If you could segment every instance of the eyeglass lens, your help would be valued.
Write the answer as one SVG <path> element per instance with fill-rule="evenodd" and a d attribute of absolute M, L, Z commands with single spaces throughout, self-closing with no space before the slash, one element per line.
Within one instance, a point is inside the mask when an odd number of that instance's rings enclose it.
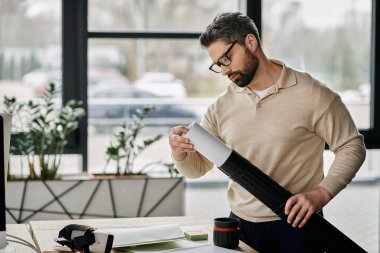
<path fill-rule="evenodd" d="M 231 64 L 231 60 L 227 55 L 237 41 L 234 41 L 225 53 L 219 58 L 217 62 L 212 64 L 209 69 L 217 73 L 223 72 L 221 66 L 229 66 Z"/>

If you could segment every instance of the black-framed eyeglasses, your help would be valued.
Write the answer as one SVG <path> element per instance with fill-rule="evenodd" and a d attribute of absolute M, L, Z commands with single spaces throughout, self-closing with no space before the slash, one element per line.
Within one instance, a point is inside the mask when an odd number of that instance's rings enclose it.
<path fill-rule="evenodd" d="M 210 67 L 208 68 L 212 71 L 216 73 L 221 73 L 222 71 L 221 65 L 222 66 L 229 66 L 231 63 L 232 62 L 230 58 L 227 56 L 230 51 L 236 43 L 238 41 L 236 40 L 235 40 L 223 55 L 218 59 L 216 63 L 212 63 Z"/>

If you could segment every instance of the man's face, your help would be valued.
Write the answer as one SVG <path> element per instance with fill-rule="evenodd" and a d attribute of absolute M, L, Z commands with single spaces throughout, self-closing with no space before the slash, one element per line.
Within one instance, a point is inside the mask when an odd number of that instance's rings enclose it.
<path fill-rule="evenodd" d="M 236 85 L 240 87 L 244 87 L 250 84 L 254 77 L 258 66 L 259 65 L 259 61 L 257 57 L 247 48 L 245 48 L 245 52 L 244 67 L 241 71 L 238 70 L 231 73 L 238 73 L 238 78 L 235 79 L 235 81 Z"/>
<path fill-rule="evenodd" d="M 226 56 L 232 61 L 228 66 L 221 65 L 222 73 L 223 75 L 227 75 L 230 80 L 240 87 L 244 87 L 248 85 L 253 79 L 257 69 L 259 62 L 258 58 L 246 47 L 237 43 L 230 50 Z M 220 57 L 224 55 L 231 45 L 232 44 L 227 44 L 223 41 L 218 40 L 210 45 L 208 48 L 208 52 L 213 62 L 217 62 Z"/>

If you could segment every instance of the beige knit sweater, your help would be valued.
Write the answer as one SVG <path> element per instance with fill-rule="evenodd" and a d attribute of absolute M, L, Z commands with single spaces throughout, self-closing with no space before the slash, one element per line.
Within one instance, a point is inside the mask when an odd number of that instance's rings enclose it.
<path fill-rule="evenodd" d="M 239 153 L 288 190 L 293 193 L 309 191 L 319 185 L 325 188 L 334 196 L 350 182 L 364 161 L 366 153 L 362 135 L 360 135 L 347 109 L 338 95 L 306 73 L 299 72 L 287 67 L 281 62 L 273 61 L 283 66 L 283 70 L 279 79 L 266 95 L 260 98 L 247 87 L 241 88 L 232 83 L 228 87 L 226 91 L 209 107 L 201 123 L 208 131 Z M 273 212 L 238 184 L 230 180 L 227 193 L 228 200 L 232 211 L 241 218 L 255 222 L 267 221 L 279 219 Z M 213 168 L 213 164 L 197 152 L 188 154 L 183 161 L 174 161 L 177 167 L 185 177 L 192 178 L 200 177 Z M 323 174 L 323 153 L 325 141 L 336 156 L 327 175 Z"/>

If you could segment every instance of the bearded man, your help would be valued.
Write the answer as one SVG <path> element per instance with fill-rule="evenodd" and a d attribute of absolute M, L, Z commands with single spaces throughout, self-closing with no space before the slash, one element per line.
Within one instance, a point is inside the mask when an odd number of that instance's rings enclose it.
<path fill-rule="evenodd" d="M 285 188 L 294 194 L 286 203 L 284 211 L 288 218 L 284 221 L 236 182 L 230 181 L 227 192 L 227 196 L 231 210 L 230 216 L 240 219 L 240 240 L 260 252 L 320 252 L 320 249 L 301 233 L 299 229 L 305 225 L 314 212 L 319 212 L 336 195 L 349 184 L 364 161 L 366 152 L 364 142 L 340 96 L 307 73 L 300 72 L 288 67 L 281 61 L 267 58 L 262 49 L 259 35 L 255 24 L 250 18 L 239 13 L 224 13 L 217 16 L 200 36 L 200 44 L 207 50 L 212 62 L 210 70 L 228 77 L 231 81 L 225 92 L 219 96 L 213 104 L 209 106 L 200 124 L 217 138 L 240 154 Z M 212 163 L 196 151 L 190 140 L 183 136 L 189 130 L 184 126 L 178 126 L 171 129 L 169 139 L 174 163 L 184 176 L 190 178 L 201 177 L 214 167 Z M 336 156 L 326 176 L 323 169 L 323 153 L 326 142 Z"/>

